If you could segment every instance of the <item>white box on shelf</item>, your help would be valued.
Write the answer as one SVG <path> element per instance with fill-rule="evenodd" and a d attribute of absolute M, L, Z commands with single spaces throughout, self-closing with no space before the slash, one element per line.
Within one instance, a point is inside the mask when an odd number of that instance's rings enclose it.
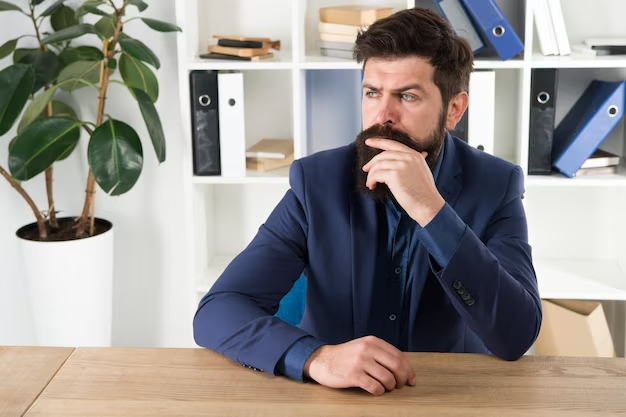
<path fill-rule="evenodd" d="M 472 146 L 485 152 L 490 154 L 494 154 L 495 129 L 495 71 L 476 71 L 471 74 L 469 87 L 468 124 L 468 143 Z"/>
<path fill-rule="evenodd" d="M 246 148 L 245 133 L 244 100 L 243 75 L 240 71 L 230 73 L 218 73 L 218 90 L 219 124 L 221 175 L 224 177 L 244 177 L 246 173 L 245 152 Z"/>

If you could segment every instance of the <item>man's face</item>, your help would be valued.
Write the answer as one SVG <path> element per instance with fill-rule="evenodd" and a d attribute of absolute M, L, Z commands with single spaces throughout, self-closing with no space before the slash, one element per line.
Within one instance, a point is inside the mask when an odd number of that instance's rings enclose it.
<path fill-rule="evenodd" d="M 434 82 L 434 68 L 426 60 L 415 57 L 392 60 L 370 59 L 365 65 L 363 79 L 362 116 L 363 130 L 356 139 L 357 153 L 356 177 L 358 190 L 378 200 L 386 197 L 390 193 L 385 184 L 378 184 L 373 191 L 365 187 L 366 174 L 360 169 L 373 157 L 382 150 L 368 147 L 364 142 L 366 138 L 381 137 L 396 140 L 419 152 L 428 152 L 426 160 L 432 171 L 439 155 L 444 138 L 447 121 L 447 108 L 444 112 L 441 94 Z"/>

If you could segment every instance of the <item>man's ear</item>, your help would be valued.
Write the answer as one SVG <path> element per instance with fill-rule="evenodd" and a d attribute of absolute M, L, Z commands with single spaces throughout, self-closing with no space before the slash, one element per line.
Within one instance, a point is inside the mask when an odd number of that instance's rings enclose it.
<path fill-rule="evenodd" d="M 448 111 L 446 120 L 446 124 L 445 128 L 449 131 L 453 130 L 467 109 L 468 103 L 468 94 L 465 92 L 461 92 L 451 99 L 448 105 Z"/>

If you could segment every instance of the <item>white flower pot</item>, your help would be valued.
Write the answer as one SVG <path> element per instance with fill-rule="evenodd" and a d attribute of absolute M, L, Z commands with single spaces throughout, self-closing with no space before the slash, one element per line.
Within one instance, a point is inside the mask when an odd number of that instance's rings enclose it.
<path fill-rule="evenodd" d="M 87 238 L 64 241 L 36 241 L 24 239 L 23 234 L 27 228 L 36 228 L 36 224 L 27 225 L 16 232 L 29 290 L 37 339 L 37 343 L 42 346 L 111 346 L 113 258 L 113 228 L 111 223 L 97 218 L 96 222 L 109 228 L 106 232 Z M 68 218 L 59 221 L 74 221 Z"/>

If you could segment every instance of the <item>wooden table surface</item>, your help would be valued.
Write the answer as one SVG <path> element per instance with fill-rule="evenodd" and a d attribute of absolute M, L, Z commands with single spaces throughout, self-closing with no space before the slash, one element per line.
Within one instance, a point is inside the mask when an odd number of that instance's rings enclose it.
<path fill-rule="evenodd" d="M 626 415 L 626 358 L 560 358 L 527 356 L 515 362 L 507 362 L 492 356 L 466 354 L 409 353 L 417 375 L 417 385 L 397 390 L 375 397 L 360 389 L 335 390 L 312 383 L 301 383 L 251 370 L 206 349 L 77 348 L 25 416 L 93 417 L 116 416 L 290 416 L 431 416 L 547 416 L 554 417 Z"/>
<path fill-rule="evenodd" d="M 26 411 L 40 394 L 74 350 L 74 348 L 28 347 L 0 347 L 0 416 L 5 417 L 23 416 Z"/>

